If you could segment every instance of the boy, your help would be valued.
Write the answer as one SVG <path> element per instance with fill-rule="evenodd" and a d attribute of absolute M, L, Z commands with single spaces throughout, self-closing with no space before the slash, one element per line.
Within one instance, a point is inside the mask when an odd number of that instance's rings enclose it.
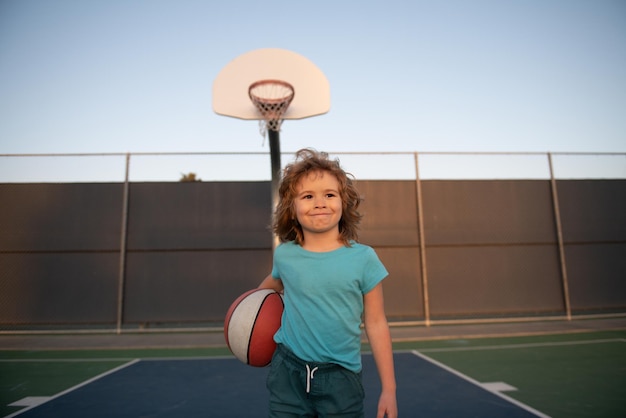
<path fill-rule="evenodd" d="M 295 162 L 285 168 L 279 191 L 279 199 L 272 227 L 282 243 L 275 250 L 272 273 L 258 286 L 284 292 L 285 307 L 281 327 L 274 337 L 278 345 L 272 361 L 267 383 L 270 394 L 270 417 L 321 416 L 363 417 L 364 392 L 361 381 L 360 326 L 362 319 L 370 343 L 382 385 L 377 417 L 397 418 L 396 387 L 390 334 L 384 310 L 382 282 L 388 273 L 372 248 L 357 242 L 357 226 L 362 216 L 358 211 L 361 199 L 351 179 L 336 161 L 331 161 L 325 153 L 305 149 L 297 152 Z"/>

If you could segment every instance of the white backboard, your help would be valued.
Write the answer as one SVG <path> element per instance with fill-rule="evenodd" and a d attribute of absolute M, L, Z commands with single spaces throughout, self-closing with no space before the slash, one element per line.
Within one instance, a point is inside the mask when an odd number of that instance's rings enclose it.
<path fill-rule="evenodd" d="M 293 100 L 283 117 L 285 119 L 300 119 L 320 115 L 328 112 L 330 108 L 330 89 L 328 80 L 321 70 L 309 60 L 301 55 L 288 50 L 272 48 L 254 50 L 239 56 L 225 66 L 217 76 L 213 84 L 213 109 L 216 114 L 249 120 L 262 119 L 261 115 L 249 98 L 248 91 L 250 85 L 256 81 L 269 79 L 285 81 L 293 86 L 295 92 Z"/>

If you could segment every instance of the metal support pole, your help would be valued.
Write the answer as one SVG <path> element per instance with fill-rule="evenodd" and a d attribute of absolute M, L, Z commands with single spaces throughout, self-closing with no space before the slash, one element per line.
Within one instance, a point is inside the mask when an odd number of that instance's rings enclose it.
<path fill-rule="evenodd" d="M 120 250 L 120 256 L 118 280 L 117 311 L 117 320 L 116 329 L 117 335 L 121 333 L 123 317 L 124 293 L 125 282 L 126 260 L 127 238 L 128 209 L 129 197 L 129 176 L 130 154 L 126 153 L 125 177 L 123 191 L 122 220 L 121 225 Z"/>
<path fill-rule="evenodd" d="M 281 171 L 281 163 L 280 140 L 279 131 L 268 129 L 268 133 L 270 149 L 271 167 L 271 197 L 272 207 L 271 209 L 272 217 L 278 204 L 279 197 L 278 193 Z M 272 247 L 273 251 L 279 243 L 278 237 L 273 236 Z"/>
<path fill-rule="evenodd" d="M 565 254 L 560 213 L 557 186 L 553 169 L 552 154 L 548 152 L 548 158 L 550 174 L 551 190 L 554 214 L 557 235 L 559 255 L 563 293 L 566 315 L 568 320 L 572 320 L 570 301 L 569 289 Z"/>
<path fill-rule="evenodd" d="M 431 324 L 430 317 L 429 296 L 426 251 L 424 227 L 423 210 L 422 198 L 421 181 L 419 173 L 418 155 L 417 151 L 414 155 L 416 179 L 416 199 L 418 219 L 420 257 L 420 261 L 422 281 L 422 288 L 425 320 L 425 324 L 428 328 Z"/>

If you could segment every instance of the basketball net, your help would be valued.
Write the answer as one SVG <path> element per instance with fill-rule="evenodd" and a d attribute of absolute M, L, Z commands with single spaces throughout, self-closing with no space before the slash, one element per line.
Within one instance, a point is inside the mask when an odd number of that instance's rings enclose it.
<path fill-rule="evenodd" d="M 279 80 L 260 80 L 250 85 L 249 90 L 249 96 L 252 102 L 262 115 L 262 119 L 259 120 L 259 129 L 262 136 L 265 137 L 268 130 L 279 132 L 283 121 L 283 116 L 287 110 L 294 96 L 294 89 L 292 85 L 286 82 Z"/>

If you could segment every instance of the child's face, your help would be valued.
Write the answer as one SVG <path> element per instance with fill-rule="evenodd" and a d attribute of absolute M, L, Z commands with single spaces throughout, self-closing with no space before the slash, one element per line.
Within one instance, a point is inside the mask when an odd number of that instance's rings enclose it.
<path fill-rule="evenodd" d="M 321 171 L 317 171 L 304 176 L 299 180 L 296 189 L 297 193 L 294 200 L 294 206 L 297 219 L 301 226 L 306 240 L 306 236 L 310 234 L 339 234 L 339 224 L 342 214 L 342 202 L 339 187 L 339 183 L 335 176 L 327 172 Z"/>

